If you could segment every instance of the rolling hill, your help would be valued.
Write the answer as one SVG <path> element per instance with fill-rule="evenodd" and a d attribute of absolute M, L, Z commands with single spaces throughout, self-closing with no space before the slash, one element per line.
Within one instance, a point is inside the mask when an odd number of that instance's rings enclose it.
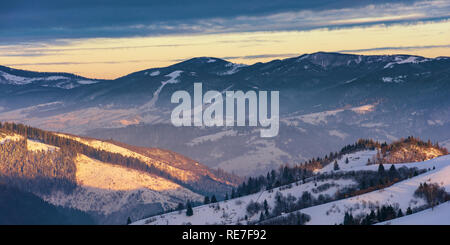
<path fill-rule="evenodd" d="M 79 210 L 88 213 L 100 224 L 124 224 L 127 218 L 136 219 L 175 208 L 181 203 L 201 201 L 204 195 L 213 193 L 217 195 L 227 192 L 240 181 L 237 177 L 221 172 L 213 171 L 197 162 L 173 152 L 161 149 L 137 148 L 123 144 L 50 132 L 17 124 L 3 123 L 0 127 L 0 158 L 2 162 L 0 169 L 0 180 L 8 185 L 26 192 L 30 192 L 52 205 Z"/>
<path fill-rule="evenodd" d="M 337 155 L 336 162 L 339 168 L 333 168 L 333 162 L 323 166 L 318 165 L 313 174 L 306 178 L 296 178 L 290 183 L 271 187 L 266 184 L 252 194 L 245 194 L 232 199 L 210 204 L 193 207 L 193 216 L 187 216 L 185 210 L 162 214 L 135 222 L 136 225 L 175 225 L 192 224 L 196 225 L 213 224 L 288 224 L 329 225 L 342 224 L 346 215 L 350 214 L 357 220 L 361 220 L 372 212 L 379 212 L 389 206 L 397 212 L 401 209 L 403 214 L 409 214 L 403 218 L 399 217 L 399 225 L 407 221 L 414 225 L 415 216 L 423 216 L 422 210 L 431 217 L 437 217 L 427 201 L 414 193 L 422 183 L 435 183 L 448 192 L 442 204 L 435 209 L 440 213 L 445 210 L 450 198 L 449 190 L 450 186 L 449 178 L 450 172 L 450 155 L 440 155 L 424 161 L 396 163 L 383 163 L 387 170 L 381 169 L 379 164 L 368 164 L 368 159 L 372 159 L 379 153 L 382 148 L 391 149 L 392 153 L 396 153 L 395 145 L 409 146 L 426 143 L 408 138 L 401 141 L 374 149 L 370 146 L 358 149 L 358 144 L 353 145 L 354 150 L 348 151 L 350 147 L 344 147 L 341 152 L 347 151 L 348 153 Z M 435 219 L 430 218 L 427 224 L 449 224 L 444 215 Z M 371 223 L 383 222 L 385 218 L 375 217 Z M 285 177 L 284 170 L 280 170 L 279 178 Z M 394 225 L 398 220 L 394 219 L 386 222 Z M 413 214 L 408 213 L 409 208 Z"/>

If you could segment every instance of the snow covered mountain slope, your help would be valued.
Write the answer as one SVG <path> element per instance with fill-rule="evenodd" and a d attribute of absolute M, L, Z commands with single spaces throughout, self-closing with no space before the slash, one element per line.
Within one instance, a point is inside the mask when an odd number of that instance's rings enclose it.
<path fill-rule="evenodd" d="M 299 199 L 305 190 L 313 193 L 313 196 L 317 197 L 320 195 L 334 195 L 338 190 L 356 184 L 351 180 L 329 180 L 327 181 L 318 181 L 316 187 L 313 182 L 298 185 L 284 186 L 268 191 L 264 191 L 254 194 L 230 200 L 224 201 L 214 204 L 205 205 L 193 208 L 195 215 L 189 217 L 185 215 L 185 212 L 174 212 L 161 215 L 142 220 L 133 224 L 171 225 L 190 224 L 196 225 L 209 224 L 233 224 L 244 223 L 250 221 L 258 221 L 259 217 L 259 213 L 257 213 L 245 220 L 245 216 L 248 216 L 246 208 L 249 203 L 256 202 L 262 203 L 265 199 L 269 206 L 273 207 L 275 202 L 277 191 L 286 196 L 291 195 Z M 322 186 L 323 185 L 330 185 L 331 187 L 323 191 L 317 190 L 317 186 Z"/>
<path fill-rule="evenodd" d="M 321 224 L 342 224 L 345 212 L 350 212 L 355 216 L 368 214 L 371 210 L 384 205 L 392 205 L 401 208 L 404 214 L 408 207 L 414 208 L 424 206 L 425 200 L 414 197 L 414 192 L 418 187 L 420 183 L 437 183 L 448 191 L 450 187 L 450 154 L 422 162 L 395 164 L 397 170 L 403 167 L 429 170 L 424 173 L 397 183 L 389 187 L 348 198 L 326 202 L 331 197 L 344 190 L 357 184 L 351 179 L 333 179 L 317 180 L 313 177 L 307 179 L 305 183 L 301 181 L 288 185 L 269 190 L 262 191 L 258 193 L 212 204 L 200 206 L 193 208 L 194 216 L 186 216 L 185 211 L 167 213 L 135 222 L 136 225 L 149 224 L 153 225 L 176 224 L 245 224 L 259 222 L 261 211 L 251 212 L 247 211 L 250 203 L 258 203 L 262 207 L 266 200 L 270 211 L 272 211 L 278 198 L 305 199 L 304 192 L 308 191 L 314 198 L 325 200 L 323 204 L 297 210 L 304 214 L 309 215 L 311 219 L 306 224 L 316 225 Z M 341 170 L 333 171 L 325 167 L 321 173 L 351 173 L 355 171 L 377 171 L 379 165 L 367 165 L 367 158 L 375 155 L 376 151 L 362 151 L 344 155 L 340 161 L 345 161 L 348 157 L 349 163 L 340 162 Z M 281 213 L 280 217 L 286 217 L 291 213 Z"/>
<path fill-rule="evenodd" d="M 427 209 L 410 215 L 387 221 L 376 224 L 379 225 L 450 225 L 450 201 L 445 203 L 444 203 L 437 206 L 432 209 Z"/>
<path fill-rule="evenodd" d="M 168 179 L 152 174 L 124 167 L 90 158 L 82 154 L 78 154 L 74 161 L 76 170 L 76 188 L 70 192 L 62 191 L 53 191 L 49 193 L 34 193 L 44 200 L 54 205 L 77 209 L 88 213 L 94 216 L 99 223 L 106 224 L 120 224 L 125 222 L 128 216 L 135 219 L 151 214 L 174 208 L 180 203 L 184 203 L 188 200 L 196 201 L 201 201 L 203 196 L 196 193 Z M 60 148 L 42 143 L 38 141 L 27 139 L 27 144 L 28 150 L 36 152 L 59 151 Z M 24 140 L 23 136 L 14 133 L 8 134 L 0 133 L 0 143 Z M 5 151 L 1 153 L 7 155 Z"/>
<path fill-rule="evenodd" d="M 149 214 L 175 208 L 179 203 L 183 203 L 187 200 L 201 201 L 203 197 L 196 193 L 169 180 L 143 172 L 107 163 L 101 162 L 83 155 L 78 155 L 75 162 L 77 170 L 76 174 L 77 188 L 70 193 L 56 192 L 46 195 L 39 195 L 46 201 L 55 205 L 73 208 L 87 212 L 92 214 L 99 219 L 102 224 L 117 224 L 124 223 L 128 217 L 136 219 Z"/>
<path fill-rule="evenodd" d="M 98 83 L 103 80 L 90 79 L 66 73 L 55 73 L 33 72 L 21 70 L 14 69 L 6 67 L 0 66 L 0 84 L 15 85 L 23 86 L 26 85 L 35 85 L 36 87 L 65 89 L 66 90 L 71 89 L 85 85 Z"/>
<path fill-rule="evenodd" d="M 301 212 L 311 216 L 311 221 L 306 224 L 319 225 L 325 225 L 342 224 L 345 212 L 350 212 L 355 216 L 369 214 L 373 207 L 385 205 L 389 205 L 397 206 L 404 211 L 409 207 L 414 208 L 419 207 L 425 204 L 425 200 L 414 197 L 414 191 L 419 187 L 420 183 L 438 183 L 447 190 L 450 190 L 450 155 L 448 155 L 423 162 L 409 163 L 408 167 L 431 168 L 436 167 L 428 172 L 404 181 L 402 181 L 384 189 L 375 191 L 361 195 L 300 210 Z M 362 168 L 375 170 L 378 166 L 368 166 Z"/>
<path fill-rule="evenodd" d="M 144 162 L 150 166 L 153 166 L 170 175 L 170 177 L 183 183 L 196 187 L 201 191 L 215 193 L 223 193 L 229 191 L 231 187 L 236 185 L 239 179 L 229 179 L 218 176 L 214 171 L 193 160 L 171 151 L 155 148 L 136 147 L 121 143 L 112 141 L 105 141 L 89 138 L 84 138 L 66 134 L 58 133 L 57 135 L 75 140 L 82 143 L 100 150 L 120 154 L 126 157 L 136 158 Z"/>
<path fill-rule="evenodd" d="M 15 124 L 1 123 L 0 128 L 0 181 L 34 194 L 51 204 L 83 211 L 93 216 L 99 224 L 124 224 L 129 216 L 133 220 L 176 208 L 180 203 L 193 202 L 201 202 L 204 194 L 215 193 L 220 198 L 221 193 L 227 192 L 238 182 L 226 173 L 213 171 L 199 163 L 174 152 L 155 148 L 134 147 L 116 142 L 110 142 L 64 134 L 50 132 Z M 138 160 L 145 164 L 149 167 L 137 167 Z M 31 186 L 29 181 L 36 181 Z M 73 141 L 64 141 L 66 138 Z M 38 183 L 40 187 L 34 188 Z M 24 164 L 22 159 L 27 159 Z"/>

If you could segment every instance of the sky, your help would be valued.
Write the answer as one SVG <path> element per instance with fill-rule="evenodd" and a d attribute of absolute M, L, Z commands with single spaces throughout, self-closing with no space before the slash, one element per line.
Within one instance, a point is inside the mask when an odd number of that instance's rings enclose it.
<path fill-rule="evenodd" d="M 249 64 L 298 56 L 302 54 L 322 51 L 361 54 L 413 54 L 427 57 L 450 56 L 450 0 L 287 0 L 229 0 L 225 1 L 203 0 L 178 1 L 172 0 L 80 0 L 76 1 L 58 0 L 16 0 L 0 2 L 0 65 L 26 70 L 73 73 L 91 78 L 113 79 L 139 70 L 167 66 L 194 57 L 215 57 L 238 63 Z"/>

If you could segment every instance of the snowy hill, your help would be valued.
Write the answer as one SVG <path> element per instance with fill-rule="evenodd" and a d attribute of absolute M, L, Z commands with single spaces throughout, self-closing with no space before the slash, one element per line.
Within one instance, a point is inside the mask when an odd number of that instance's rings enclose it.
<path fill-rule="evenodd" d="M 60 137 L 73 140 L 91 148 L 85 148 L 84 152 L 73 148 L 67 148 L 67 144 L 75 144 L 71 143 L 56 144 L 47 137 L 41 137 L 46 141 L 32 137 L 30 133 L 27 138 L 13 130 L 9 130 L 5 123 L 1 125 L 0 132 L 0 181 L 19 188 L 23 191 L 31 192 L 51 204 L 67 208 L 71 208 L 88 213 L 100 224 L 124 224 L 129 216 L 133 221 L 146 216 L 177 208 L 178 203 L 195 202 L 200 202 L 207 190 L 212 191 L 217 194 L 228 190 L 236 184 L 234 179 L 227 179 L 227 175 L 223 173 L 219 176 L 214 172 L 197 162 L 173 152 L 161 149 L 136 147 L 118 143 L 109 142 L 69 135 L 33 130 L 51 137 Z M 133 167 L 134 159 L 138 159 L 149 166 L 148 170 Z M 126 160 L 130 165 L 121 165 L 116 158 Z M 17 157 L 28 159 L 25 164 L 21 164 Z M 37 184 L 22 181 L 28 178 Z M 105 158 L 97 157 L 100 155 L 110 154 Z M 92 150 L 98 150 L 97 154 L 92 154 Z"/>
<path fill-rule="evenodd" d="M 331 225 L 343 223 L 345 212 L 350 212 L 355 216 L 367 215 L 372 210 L 385 205 L 392 205 L 401 209 L 405 212 L 408 207 L 412 209 L 423 207 L 425 200 L 414 196 L 414 192 L 418 187 L 420 183 L 437 183 L 448 191 L 450 187 L 450 154 L 422 162 L 395 164 L 396 169 L 408 168 L 427 171 L 426 172 L 404 180 L 382 189 L 335 201 L 331 198 L 341 192 L 358 184 L 351 178 L 340 178 L 316 179 L 312 177 L 303 182 L 299 181 L 292 184 L 233 199 L 212 204 L 204 205 L 193 208 L 194 215 L 189 217 L 185 215 L 185 210 L 173 212 L 138 221 L 133 224 L 138 225 L 148 224 L 153 225 L 208 224 L 239 224 L 258 223 L 261 211 L 249 212 L 249 204 L 258 202 L 260 206 L 264 206 L 264 200 L 268 203 L 270 213 L 275 208 L 277 199 L 289 198 L 295 200 L 311 200 L 304 192 L 309 192 L 314 199 L 321 200 L 325 204 L 314 204 L 310 207 L 297 209 L 294 213 L 298 212 L 308 215 L 311 219 L 305 224 L 310 225 L 327 224 Z M 339 162 L 340 170 L 334 171 L 327 166 L 316 173 L 317 177 L 324 173 L 336 175 L 346 173 L 351 175 L 358 171 L 377 171 L 379 165 L 367 165 L 367 159 L 374 155 L 377 151 L 362 151 L 344 155 Z M 288 217 L 291 213 L 281 213 L 281 215 L 271 219 L 282 217 Z M 349 158 L 349 163 L 342 162 Z"/>
<path fill-rule="evenodd" d="M 97 83 L 103 81 L 96 79 L 90 79 L 66 73 L 56 73 L 34 72 L 27 71 L 14 69 L 6 67 L 0 66 L 0 84 L 15 85 L 21 86 L 28 85 L 35 85 L 39 87 L 48 88 L 57 88 L 66 90 L 71 89 L 85 85 Z"/>
<path fill-rule="evenodd" d="M 437 168 L 428 172 L 404 181 L 398 183 L 386 188 L 361 195 L 301 210 L 301 212 L 311 216 L 311 221 L 306 224 L 324 225 L 327 224 L 331 225 L 343 223 L 345 212 L 352 212 L 353 216 L 368 214 L 374 206 L 379 206 L 388 204 L 397 206 L 405 212 L 408 207 L 414 208 L 419 207 L 425 204 L 425 200 L 414 197 L 414 192 L 418 187 L 420 183 L 426 182 L 431 183 L 435 182 L 438 183 L 447 190 L 450 190 L 450 155 L 446 155 L 429 161 L 404 164 L 410 167 L 415 167 L 423 169 Z M 362 167 L 360 169 L 369 169 L 376 170 L 377 165 Z"/>

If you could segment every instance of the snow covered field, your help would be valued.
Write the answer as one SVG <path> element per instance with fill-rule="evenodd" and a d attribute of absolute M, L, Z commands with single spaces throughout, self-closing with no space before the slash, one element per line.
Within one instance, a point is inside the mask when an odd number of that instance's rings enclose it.
<path fill-rule="evenodd" d="M 425 204 L 424 200 L 413 197 L 414 192 L 422 182 L 433 183 L 437 183 L 446 188 L 447 191 L 450 190 L 450 155 L 447 155 L 423 162 L 407 163 L 394 165 L 398 168 L 402 166 L 412 167 L 416 167 L 420 169 L 427 168 L 431 168 L 435 167 L 435 169 L 415 177 L 402 181 L 384 189 L 375 191 L 361 195 L 324 204 L 300 210 L 301 212 L 311 216 L 311 221 L 306 224 L 321 225 L 327 225 L 339 224 L 343 221 L 345 212 L 350 212 L 355 216 L 368 214 L 374 207 L 391 204 L 402 209 L 404 213 L 408 207 L 414 208 Z M 354 167 L 354 170 L 375 170 L 379 167 L 376 165 Z"/>
<path fill-rule="evenodd" d="M 413 194 L 421 182 L 436 183 L 450 190 L 450 155 L 445 155 L 437 158 L 422 162 L 407 163 L 395 165 L 397 169 L 403 166 L 410 167 L 416 167 L 420 169 L 429 169 L 430 171 L 412 178 L 397 183 L 387 188 L 371 192 L 361 195 L 303 209 L 300 212 L 310 215 L 311 219 L 306 225 L 313 225 L 326 224 L 330 225 L 339 224 L 343 222 L 345 212 L 350 212 L 355 216 L 368 214 L 374 208 L 390 204 L 401 208 L 404 214 L 408 207 L 420 207 L 426 203 L 423 199 L 415 198 Z M 297 198 L 301 196 L 304 191 L 308 191 L 316 198 L 320 194 L 333 196 L 337 190 L 356 184 L 352 179 L 329 180 L 322 182 L 317 182 L 317 186 L 327 183 L 332 183 L 332 187 L 322 192 L 312 191 L 315 187 L 313 182 L 293 184 L 291 188 L 284 186 L 268 191 L 262 191 L 258 193 L 213 204 L 193 207 L 194 215 L 189 217 L 185 215 L 185 210 L 173 212 L 140 220 L 133 224 L 138 225 L 148 224 L 155 225 L 178 225 L 190 223 L 194 225 L 209 224 L 234 224 L 241 223 L 246 224 L 245 216 L 247 215 L 248 222 L 259 220 L 259 213 L 249 217 L 246 208 L 251 201 L 262 203 L 266 200 L 272 209 L 275 202 L 275 195 L 278 191 L 285 196 L 289 194 Z M 376 171 L 379 165 L 367 165 L 367 159 L 372 157 L 377 151 L 362 151 L 344 155 L 338 162 L 340 168 L 339 172 L 346 171 L 371 170 Z M 332 171 L 333 165 L 332 163 L 317 172 L 322 173 Z M 345 158 L 349 158 L 349 164 L 345 163 Z M 385 168 L 388 169 L 390 165 L 386 164 Z"/>
<path fill-rule="evenodd" d="M 206 224 L 235 224 L 239 222 L 246 223 L 244 220 L 247 213 L 246 208 L 249 203 L 254 202 L 263 203 L 266 199 L 269 206 L 273 207 L 275 203 L 275 196 L 278 190 L 284 196 L 291 195 L 297 198 L 301 196 L 304 191 L 311 192 L 312 195 L 316 197 L 321 194 L 333 196 L 334 194 L 339 189 L 356 183 L 352 180 L 346 179 L 348 180 L 329 180 L 317 182 L 317 186 L 327 183 L 334 185 L 326 190 L 321 192 L 315 193 L 313 191 L 315 187 L 313 182 L 297 185 L 293 184 L 292 188 L 288 188 L 285 186 L 273 189 L 273 191 L 264 191 L 242 197 L 213 204 L 205 205 L 193 208 L 194 212 L 194 216 L 187 217 L 184 210 L 181 214 L 177 211 L 171 213 L 165 214 L 136 222 L 136 225 L 149 223 L 157 225 L 169 225 L 190 223 L 195 225 Z M 255 215 L 248 217 L 248 221 L 259 221 L 259 213 L 255 214 Z"/>

